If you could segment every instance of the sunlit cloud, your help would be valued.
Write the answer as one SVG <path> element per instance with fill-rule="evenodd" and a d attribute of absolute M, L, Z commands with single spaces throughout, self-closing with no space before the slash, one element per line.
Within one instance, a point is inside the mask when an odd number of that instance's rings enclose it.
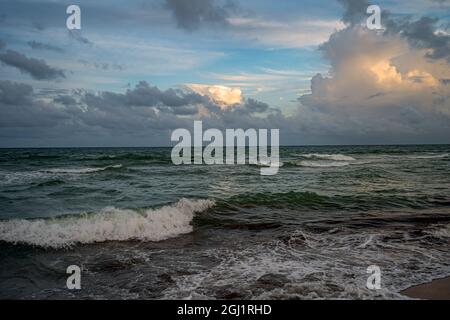
<path fill-rule="evenodd" d="M 191 84 L 187 84 L 184 86 L 198 94 L 209 98 L 215 102 L 223 109 L 229 108 L 231 106 L 242 103 L 242 92 L 240 88 L 234 87 L 235 88 L 218 85 L 213 85 Z"/>

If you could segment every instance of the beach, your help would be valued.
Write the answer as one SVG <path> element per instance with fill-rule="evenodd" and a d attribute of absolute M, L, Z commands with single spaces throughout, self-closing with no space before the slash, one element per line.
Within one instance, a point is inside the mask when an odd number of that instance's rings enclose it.
<path fill-rule="evenodd" d="M 450 279 L 448 276 L 447 278 L 434 280 L 434 281 L 420 285 L 412 287 L 401 292 L 402 294 L 411 298 L 417 299 L 434 300 L 450 300 Z"/>

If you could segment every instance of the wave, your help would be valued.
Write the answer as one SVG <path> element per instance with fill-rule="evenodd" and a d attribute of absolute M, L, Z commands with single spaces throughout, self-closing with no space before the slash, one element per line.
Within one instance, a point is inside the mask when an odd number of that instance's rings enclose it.
<path fill-rule="evenodd" d="M 424 226 L 421 222 L 412 220 L 421 216 L 400 215 L 393 221 L 388 221 L 383 217 L 361 217 L 356 220 L 368 220 L 364 225 L 360 225 L 357 231 L 340 223 L 354 219 L 343 218 L 338 220 L 315 220 L 291 230 L 271 236 L 272 241 L 245 244 L 234 250 L 224 250 L 220 248 L 211 248 L 209 254 L 219 262 L 202 269 L 180 275 L 174 274 L 172 279 L 175 283 L 164 291 L 163 299 L 230 299 L 230 297 L 241 299 L 388 299 L 406 299 L 399 292 L 411 286 L 450 275 L 448 244 L 443 242 L 439 245 L 434 241 L 425 241 L 422 231 Z M 383 276 L 384 284 L 380 290 L 368 290 L 365 285 L 367 278 L 364 270 L 371 264 L 382 265 L 386 272 Z M 318 229 L 310 228 L 318 225 Z"/>
<path fill-rule="evenodd" d="M 416 159 L 435 159 L 446 158 L 450 156 L 450 154 L 446 153 L 444 154 L 428 155 L 416 156 L 412 156 L 409 158 Z"/>
<path fill-rule="evenodd" d="M 34 160 L 52 160 L 63 159 L 64 157 L 60 155 L 50 154 L 39 154 L 29 153 L 26 153 L 22 154 L 11 154 L 3 155 L 6 157 L 10 159 L 8 160 L 29 160 L 33 161 Z"/>
<path fill-rule="evenodd" d="M 341 154 L 300 154 L 299 156 L 310 159 L 319 159 L 337 161 L 356 161 L 356 159 L 350 156 L 348 156 Z"/>
<path fill-rule="evenodd" d="M 31 183 L 35 186 L 45 186 L 56 183 L 52 182 L 55 176 L 66 175 L 70 175 L 87 174 L 105 171 L 108 170 L 116 170 L 124 167 L 120 164 L 116 165 L 112 165 L 104 167 L 96 167 L 74 168 L 61 168 L 47 169 L 36 171 L 22 171 L 10 172 L 0 171 L 0 186 L 18 185 Z M 49 181 L 45 181 L 45 179 L 52 179 Z"/>
<path fill-rule="evenodd" d="M 94 168 L 89 167 L 85 168 L 59 168 L 46 170 L 44 171 L 48 173 L 61 174 L 85 174 L 99 172 L 112 169 L 119 169 L 123 167 L 120 163 L 119 165 L 112 165 L 104 167 Z"/>
<path fill-rule="evenodd" d="M 357 160 L 352 157 L 341 154 L 323 154 L 311 153 L 309 154 L 294 154 L 294 156 L 298 157 L 309 160 L 302 160 L 290 161 L 286 164 L 289 166 L 312 167 L 315 168 L 340 167 L 348 166 L 352 162 Z"/>
<path fill-rule="evenodd" d="M 420 209 L 442 207 L 448 207 L 450 202 L 448 198 L 444 201 L 438 197 L 432 198 L 424 196 L 413 196 L 395 195 L 379 194 L 375 195 L 371 194 L 351 195 L 321 195 L 314 192 L 298 192 L 292 191 L 283 193 L 260 193 L 236 195 L 223 202 L 218 204 L 226 209 L 229 208 L 233 209 L 241 207 L 248 208 L 260 206 L 268 207 L 317 210 L 336 210 L 361 211 L 385 209 L 404 208 Z"/>
<path fill-rule="evenodd" d="M 76 244 L 86 244 L 110 241 L 128 241 L 132 240 L 149 241 L 159 241 L 192 232 L 193 228 L 191 222 L 195 214 L 206 210 L 214 206 L 214 201 L 208 200 L 194 200 L 182 199 L 176 203 L 156 209 L 147 209 L 142 211 L 119 209 L 113 207 L 105 208 L 99 213 L 60 217 L 49 219 L 28 220 L 20 219 L 9 220 L 0 222 L 0 241 L 18 244 L 25 244 L 47 248 L 52 248 L 56 249 L 70 247 Z"/>
<path fill-rule="evenodd" d="M 104 155 L 90 159 L 97 161 L 109 161 L 113 160 L 120 161 L 136 161 L 138 162 L 143 161 L 152 163 L 157 164 L 172 164 L 172 160 L 170 154 L 171 153 L 159 153 L 147 154 L 125 153 L 127 154 Z M 84 158 L 80 160 L 85 160 Z"/>
<path fill-rule="evenodd" d="M 47 177 L 46 173 L 35 171 L 13 172 L 6 172 L 2 171 L 4 172 L 0 172 L 0 186 L 5 186 L 14 185 L 27 184 L 37 179 L 41 179 Z"/>
<path fill-rule="evenodd" d="M 324 167 L 322 168 L 331 167 L 342 167 L 350 165 L 350 163 L 349 162 L 337 161 L 298 161 L 300 162 L 296 162 L 297 167 L 298 166 L 307 167 Z"/>
<path fill-rule="evenodd" d="M 426 232 L 428 233 L 435 237 L 439 239 L 443 239 L 450 238 L 450 224 L 447 225 L 443 227 Z"/>
<path fill-rule="evenodd" d="M 253 166 L 260 167 L 272 167 L 270 166 L 279 167 L 283 167 L 284 163 L 279 161 L 277 162 L 271 162 L 259 161 Z"/>

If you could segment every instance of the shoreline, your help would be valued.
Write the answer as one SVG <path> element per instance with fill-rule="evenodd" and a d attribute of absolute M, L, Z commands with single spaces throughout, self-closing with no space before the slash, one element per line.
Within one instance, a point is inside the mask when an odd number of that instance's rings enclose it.
<path fill-rule="evenodd" d="M 410 287 L 399 293 L 410 298 L 416 299 L 429 300 L 450 300 L 450 277 L 444 277 L 446 278 L 437 279 L 430 282 Z"/>

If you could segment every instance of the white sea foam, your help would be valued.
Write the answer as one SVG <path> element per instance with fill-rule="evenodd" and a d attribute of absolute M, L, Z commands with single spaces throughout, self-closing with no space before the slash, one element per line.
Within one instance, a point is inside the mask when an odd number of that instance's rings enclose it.
<path fill-rule="evenodd" d="M 302 157 L 309 158 L 313 158 L 329 160 L 336 161 L 356 161 L 356 159 L 352 157 L 340 154 L 303 154 Z"/>
<path fill-rule="evenodd" d="M 447 225 L 447 226 L 426 232 L 437 238 L 443 239 L 446 238 L 450 238 L 450 224 Z"/>
<path fill-rule="evenodd" d="M 331 167 L 341 167 L 350 165 L 350 163 L 349 162 L 337 161 L 300 161 L 296 163 L 296 165 L 304 167 L 324 167 L 322 168 Z"/>
<path fill-rule="evenodd" d="M 201 212 L 213 206 L 215 202 L 208 200 L 194 200 L 182 199 L 175 204 L 155 209 L 148 209 L 140 212 L 132 210 L 117 209 L 112 207 L 103 209 L 100 213 L 49 219 L 29 220 L 17 219 L 0 222 L 0 240 L 16 244 L 20 243 L 50 248 L 62 248 L 71 246 L 75 244 L 85 244 L 109 241 L 125 241 L 130 240 L 153 241 L 159 241 L 192 232 L 191 222 L 195 213 Z"/>
<path fill-rule="evenodd" d="M 272 167 L 270 166 L 277 167 L 283 167 L 283 163 L 280 161 L 275 162 L 265 161 L 260 161 L 255 165 L 258 167 Z"/>
<path fill-rule="evenodd" d="M 384 237 L 404 235 L 401 231 L 391 230 L 376 232 L 371 231 L 326 233 L 315 234 L 302 230 L 298 230 L 282 241 L 276 240 L 269 243 L 250 245 L 238 250 L 224 250 L 210 249 L 210 255 L 221 262 L 214 266 L 201 271 L 173 277 L 177 284 L 165 290 L 163 299 L 211 299 L 221 295 L 228 288 L 234 292 L 241 293 L 255 299 L 408 299 L 399 293 L 411 286 L 449 275 L 448 252 L 438 248 L 422 248 L 419 241 L 408 240 L 394 245 L 387 243 Z M 382 265 L 382 290 L 370 290 L 365 287 L 369 275 L 365 272 L 370 264 Z M 430 256 L 434 259 L 432 269 L 429 260 Z M 261 276 L 266 276 L 268 280 L 261 282 Z M 415 269 L 409 269 L 412 263 Z"/>
<path fill-rule="evenodd" d="M 436 159 L 445 158 L 450 156 L 448 153 L 444 153 L 446 154 L 438 154 L 428 155 L 414 156 L 410 156 L 410 158 L 415 159 Z"/>
<path fill-rule="evenodd" d="M 38 181 L 42 181 L 46 179 L 53 178 L 56 176 L 63 176 L 75 178 L 78 175 L 94 173 L 103 171 L 107 170 L 118 169 L 124 167 L 120 164 L 102 167 L 95 167 L 73 168 L 58 168 L 48 169 L 36 171 L 16 171 L 10 172 L 4 171 L 0 171 L 0 186 L 27 184 Z"/>
<path fill-rule="evenodd" d="M 295 163 L 297 166 L 308 167 L 316 167 L 320 168 L 333 167 L 342 167 L 350 165 L 351 162 L 356 161 L 356 159 L 352 157 L 341 154 L 319 154 L 313 153 L 315 154 L 300 154 L 301 158 L 311 159 L 309 160 L 302 160 Z"/>
<path fill-rule="evenodd" d="M 46 172 L 57 174 L 85 174 L 99 172 L 111 169 L 117 169 L 122 168 L 122 167 L 121 163 L 117 165 L 112 165 L 104 167 L 93 168 L 89 167 L 81 168 L 58 168 L 46 170 Z"/>
<path fill-rule="evenodd" d="M 43 179 L 48 178 L 49 174 L 47 173 L 36 171 L 11 172 L 7 172 L 3 171 L 1 172 L 0 173 L 0 186 L 17 185 L 24 184 L 28 184 L 36 180 L 40 180 Z"/>

